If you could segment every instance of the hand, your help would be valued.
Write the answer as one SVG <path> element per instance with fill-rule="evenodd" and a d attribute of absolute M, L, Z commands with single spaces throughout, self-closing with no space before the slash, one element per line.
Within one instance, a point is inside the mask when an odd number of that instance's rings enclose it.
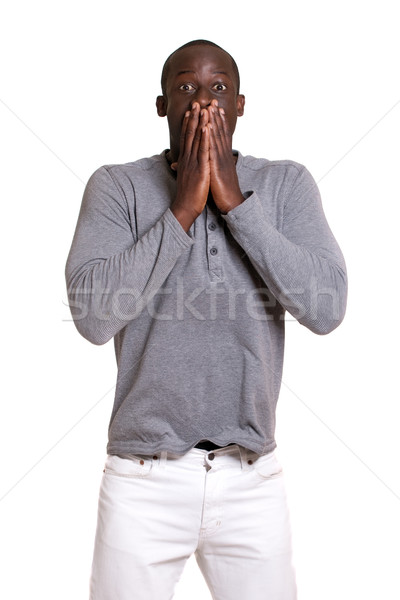
<path fill-rule="evenodd" d="M 232 135 L 228 129 L 225 113 L 223 108 L 218 108 L 218 100 L 212 100 L 211 104 L 208 108 L 208 126 L 210 138 L 210 185 L 212 196 L 216 205 L 221 212 L 225 213 L 242 203 L 244 199 L 240 189 L 236 169 L 235 161 L 232 152 Z"/>
<path fill-rule="evenodd" d="M 177 171 L 177 195 L 170 209 L 187 232 L 195 220 L 202 212 L 206 203 L 210 187 L 210 162 L 209 158 L 210 140 L 210 131 L 208 127 L 209 114 L 206 109 L 200 110 L 200 103 L 194 102 L 191 110 L 186 112 L 182 125 L 180 141 L 179 163 L 174 163 L 170 166 Z"/>

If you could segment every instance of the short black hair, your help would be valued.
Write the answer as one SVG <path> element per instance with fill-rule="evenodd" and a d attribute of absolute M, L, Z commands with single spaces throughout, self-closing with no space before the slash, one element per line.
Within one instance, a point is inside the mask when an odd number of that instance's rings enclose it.
<path fill-rule="evenodd" d="M 239 93 L 240 85 L 240 77 L 238 68 L 236 63 L 232 56 L 225 50 L 220 46 L 213 42 L 207 40 L 201 39 L 197 39 L 189 42 L 181 46 L 172 53 L 168 57 L 165 62 L 162 70 L 161 81 L 162 94 L 166 97 L 166 87 L 167 79 L 169 74 L 170 64 L 172 58 L 176 53 L 185 48 L 198 45 L 211 46 L 219 49 L 226 53 L 230 58 L 232 62 L 233 71 L 237 80 L 237 93 Z"/>

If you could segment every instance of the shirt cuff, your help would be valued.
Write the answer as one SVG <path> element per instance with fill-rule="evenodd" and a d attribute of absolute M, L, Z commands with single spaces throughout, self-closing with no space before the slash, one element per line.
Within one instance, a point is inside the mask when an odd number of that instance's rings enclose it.
<path fill-rule="evenodd" d="M 188 248 L 195 243 L 194 242 L 193 238 L 185 232 L 185 231 L 170 209 L 168 208 L 164 215 L 165 222 L 167 223 L 171 230 L 178 244 L 185 248 Z"/>

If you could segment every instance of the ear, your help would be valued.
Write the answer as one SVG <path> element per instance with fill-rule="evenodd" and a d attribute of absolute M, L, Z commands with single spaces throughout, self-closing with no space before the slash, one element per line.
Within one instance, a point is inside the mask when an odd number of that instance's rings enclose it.
<path fill-rule="evenodd" d="M 166 111 L 167 107 L 167 102 L 164 96 L 158 96 L 156 100 L 157 114 L 161 117 L 165 117 L 167 113 Z"/>
<path fill-rule="evenodd" d="M 237 97 L 236 101 L 237 111 L 237 116 L 243 116 L 244 113 L 245 97 L 243 94 L 238 94 Z"/>

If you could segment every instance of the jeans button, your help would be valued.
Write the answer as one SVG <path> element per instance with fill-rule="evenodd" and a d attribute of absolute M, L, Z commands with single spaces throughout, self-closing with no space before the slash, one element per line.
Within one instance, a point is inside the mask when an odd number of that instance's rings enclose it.
<path fill-rule="evenodd" d="M 214 453 L 210 453 L 209 455 L 208 453 L 208 459 L 210 460 L 214 460 L 215 456 L 215 455 Z"/>

